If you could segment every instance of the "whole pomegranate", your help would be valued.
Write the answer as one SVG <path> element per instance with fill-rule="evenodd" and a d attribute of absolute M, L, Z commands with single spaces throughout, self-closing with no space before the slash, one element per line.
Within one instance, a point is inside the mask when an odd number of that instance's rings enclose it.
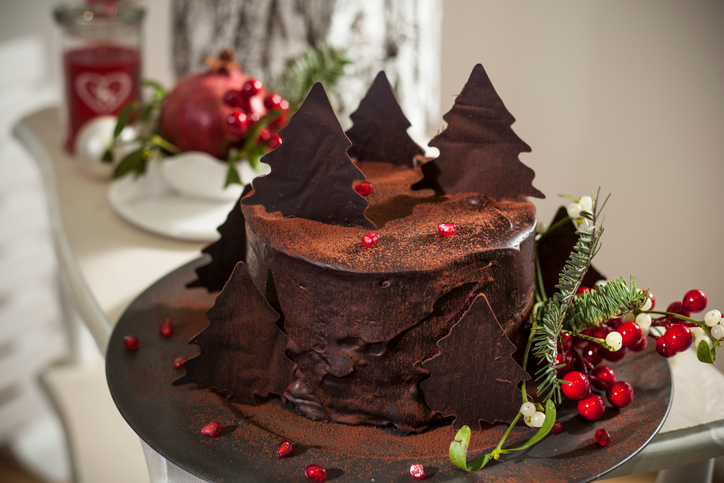
<path fill-rule="evenodd" d="M 223 50 L 218 59 L 208 58 L 209 71 L 189 75 L 181 79 L 166 97 L 161 112 L 161 135 L 183 151 L 202 151 L 220 159 L 226 159 L 229 148 L 242 146 L 254 124 L 274 108 L 283 113 L 265 128 L 265 136 L 259 136 L 257 143 L 273 148 L 280 142 L 275 132 L 287 122 L 289 103 L 277 94 L 268 92 L 260 81 L 243 73 L 230 50 Z"/>

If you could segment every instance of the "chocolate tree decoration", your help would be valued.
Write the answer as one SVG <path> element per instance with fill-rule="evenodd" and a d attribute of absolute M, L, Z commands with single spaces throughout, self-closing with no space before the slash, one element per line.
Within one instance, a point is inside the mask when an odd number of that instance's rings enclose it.
<path fill-rule="evenodd" d="M 270 394 L 282 395 L 292 380 L 293 362 L 284 355 L 289 339 L 275 324 L 280 315 L 272 309 L 254 284 L 244 263 L 238 262 L 228 282 L 216 299 L 215 304 L 205 313 L 210 325 L 188 343 L 201 346 L 201 354 L 184 363 L 185 375 L 172 384 L 179 385 L 194 383 L 201 388 L 215 388 L 218 392 L 230 391 L 230 401 L 245 404 L 255 404 L 253 394 L 266 397 Z"/>
<path fill-rule="evenodd" d="M 511 356 L 516 350 L 515 345 L 506 337 L 485 296 L 481 293 L 474 300 L 472 305 L 457 324 L 436 344 L 443 349 L 441 353 L 422 363 L 422 367 L 430 371 L 430 378 L 421 383 L 425 401 L 429 407 L 445 416 L 455 416 L 454 426 L 458 428 L 464 425 L 481 429 L 480 420 L 490 423 L 512 421 L 518 412 L 521 402 L 521 394 L 517 383 L 531 378 Z"/>
<path fill-rule="evenodd" d="M 384 71 L 380 71 L 367 93 L 360 103 L 357 110 L 349 116 L 355 125 L 346 133 L 353 145 L 347 153 L 359 161 L 382 161 L 397 165 L 415 166 L 415 156 L 424 155 L 424 150 L 413 141 L 407 133 L 410 123 L 404 114 L 393 91 Z"/>
<path fill-rule="evenodd" d="M 507 199 L 516 200 L 522 196 L 545 197 L 542 193 L 532 186 L 534 171 L 519 161 L 518 157 L 521 152 L 531 152 L 530 147 L 517 136 L 510 126 L 516 121 L 505 107 L 482 66 L 477 64 L 462 91 L 457 97 L 453 107 L 443 118 L 448 124 L 447 128 L 430 141 L 429 145 L 440 149 L 440 156 L 422 166 L 424 178 L 413 186 L 413 190 L 430 188 L 439 193 L 453 194 L 467 192 L 478 192 L 497 200 Z"/>
<path fill-rule="evenodd" d="M 537 250 L 543 283 L 548 297 L 553 296 L 557 290 L 554 286 L 559 283 L 559 276 L 573 249 L 578 239 L 576 232 L 576 226 L 573 221 L 569 221 L 540 239 L 537 245 Z M 593 287 L 597 281 L 605 279 L 604 275 L 591 265 L 583 278 L 582 286 Z M 560 207 L 550 225 L 551 227 L 568 216 L 566 208 Z"/>
<path fill-rule="evenodd" d="M 207 264 L 196 268 L 197 279 L 187 285 L 187 288 L 204 287 L 210 292 L 221 291 L 235 267 L 237 262 L 245 259 L 246 245 L 246 234 L 245 219 L 241 207 L 241 200 L 252 188 L 248 184 L 244 189 L 240 198 L 234 206 L 224 223 L 216 229 L 221 235 L 220 239 L 204 248 L 201 252 L 210 256 L 212 260 Z"/>
<path fill-rule="evenodd" d="M 300 108 L 286 127 L 278 132 L 283 142 L 280 146 L 263 157 L 263 161 L 271 166 L 271 174 L 258 177 L 252 182 L 254 193 L 241 202 L 247 205 L 262 204 L 268 212 L 281 212 L 284 217 L 299 217 L 342 226 L 358 226 L 368 229 L 375 229 L 374 225 L 364 214 L 368 202 L 353 189 L 352 184 L 354 180 L 365 180 L 365 175 L 353 164 L 346 151 L 352 145 L 344 133 L 321 83 L 316 83 Z"/>

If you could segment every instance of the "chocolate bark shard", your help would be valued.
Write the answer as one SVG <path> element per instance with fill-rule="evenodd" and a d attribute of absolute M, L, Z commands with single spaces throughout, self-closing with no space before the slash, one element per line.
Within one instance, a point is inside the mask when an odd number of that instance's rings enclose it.
<path fill-rule="evenodd" d="M 506 337 L 485 296 L 481 293 L 474 300 L 470 308 L 455 326 L 436 344 L 442 349 L 441 353 L 422 363 L 422 367 L 430 371 L 430 378 L 420 384 L 425 401 L 430 408 L 441 413 L 443 417 L 455 416 L 454 426 L 458 428 L 463 425 L 481 429 L 480 420 L 490 423 L 499 422 L 509 422 L 517 415 L 520 405 L 520 393 L 517 383 L 531 378 L 511 356 L 516 349 L 514 344 Z"/>
<path fill-rule="evenodd" d="M 271 394 L 282 395 L 292 380 L 294 363 L 284 355 L 289 338 L 275 325 L 280 316 L 267 302 L 254 284 L 243 262 L 239 262 L 226 285 L 218 296 L 214 305 L 205 315 L 210 325 L 189 342 L 201 346 L 201 353 L 184 363 L 185 375 L 172 384 L 179 385 L 194 383 L 203 388 L 214 388 L 219 392 L 231 392 L 230 401 L 245 404 L 255 404 L 254 394 L 265 397 Z"/>
<path fill-rule="evenodd" d="M 548 297 L 552 296 L 558 291 L 555 287 L 559 282 L 559 277 L 578 239 L 576 232 L 576 226 L 573 221 L 569 221 L 538 241 L 537 250 L 543 283 Z M 582 282 L 582 286 L 592 288 L 598 280 L 606 279 L 605 275 L 601 274 L 592 264 L 586 273 Z M 551 223 L 550 227 L 568 217 L 566 207 L 560 207 Z"/>
<path fill-rule="evenodd" d="M 346 133 L 352 143 L 352 147 L 348 150 L 348 154 L 360 161 L 377 161 L 413 167 L 415 163 L 415 157 L 424 154 L 424 150 L 414 142 L 407 133 L 410 123 L 403 113 L 396 96 L 384 72 L 380 71 L 367 93 L 360 103 L 357 110 L 349 116 L 354 124 Z"/>
<path fill-rule="evenodd" d="M 187 288 L 204 287 L 210 292 L 220 291 L 226 283 L 238 262 L 245 259 L 246 247 L 246 234 L 245 219 L 240 205 L 242 198 L 251 191 L 251 185 L 247 185 L 225 221 L 217 230 L 221 235 L 220 239 L 204 248 L 201 252 L 212 257 L 209 263 L 196 269 L 197 279 L 187 285 Z"/>
<path fill-rule="evenodd" d="M 262 160 L 271 166 L 271 174 L 258 177 L 252 182 L 254 193 L 241 202 L 247 205 L 261 204 L 269 213 L 277 211 L 286 217 L 300 217 L 325 223 L 346 226 L 356 226 L 375 230 L 374 225 L 364 214 L 368 202 L 352 188 L 353 181 L 366 179 L 364 175 L 353 163 L 345 151 L 351 146 L 332 108 L 322 84 L 316 83 L 300 108 L 286 127 L 279 132 L 283 144 L 266 155 Z"/>
<path fill-rule="evenodd" d="M 413 185 L 412 190 L 433 189 L 438 193 L 451 194 L 469 192 L 478 192 L 497 200 L 508 199 L 515 200 L 525 196 L 544 198 L 543 194 L 531 185 L 535 175 L 534 171 L 519 161 L 518 157 L 521 152 L 531 152 L 530 147 L 517 136 L 511 127 L 515 119 L 506 108 L 492 85 L 482 65 L 478 64 L 449 112 L 443 117 L 449 126 L 428 144 L 441 150 L 439 157 L 421 166 L 425 178 Z"/>

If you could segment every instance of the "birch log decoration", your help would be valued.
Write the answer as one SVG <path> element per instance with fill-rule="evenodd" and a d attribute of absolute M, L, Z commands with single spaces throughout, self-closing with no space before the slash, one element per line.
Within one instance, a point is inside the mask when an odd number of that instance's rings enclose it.
<path fill-rule="evenodd" d="M 441 0 L 284 0 L 173 0 L 174 69 L 177 77 L 205 68 L 202 60 L 209 55 L 216 55 L 223 47 L 231 47 L 246 72 L 273 86 L 284 71 L 288 61 L 301 55 L 308 47 L 327 43 L 345 50 L 352 63 L 348 68 L 349 72 L 340 82 L 339 95 L 331 99 L 344 128 L 350 127 L 349 115 L 357 106 L 379 71 L 384 70 L 398 97 L 406 115 L 412 123 L 409 133 L 424 146 L 430 134 L 442 127 L 439 117 L 440 62 L 442 5 Z"/>

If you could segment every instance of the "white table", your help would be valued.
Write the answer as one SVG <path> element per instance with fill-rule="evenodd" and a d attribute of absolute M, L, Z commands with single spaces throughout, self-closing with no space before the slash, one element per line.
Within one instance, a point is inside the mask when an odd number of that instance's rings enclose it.
<path fill-rule="evenodd" d="M 46 109 L 24 119 L 15 127 L 15 133 L 39 164 L 48 196 L 53 235 L 65 290 L 64 296 L 90 330 L 100 351 L 104 353 L 113 327 L 124 310 L 136 296 L 158 279 L 187 262 L 198 257 L 203 244 L 168 239 L 142 231 L 121 220 L 112 210 L 106 198 L 107 182 L 89 178 L 75 161 L 60 148 L 57 113 L 55 109 Z M 724 422 L 721 418 L 724 398 L 724 376 L 712 366 L 699 363 L 691 351 L 672 359 L 674 398 L 670 414 L 662 430 L 642 452 L 609 476 L 621 476 L 659 470 L 689 463 L 704 461 L 724 454 Z M 147 446 L 145 452 L 152 481 L 200 481 L 169 463 Z"/>

